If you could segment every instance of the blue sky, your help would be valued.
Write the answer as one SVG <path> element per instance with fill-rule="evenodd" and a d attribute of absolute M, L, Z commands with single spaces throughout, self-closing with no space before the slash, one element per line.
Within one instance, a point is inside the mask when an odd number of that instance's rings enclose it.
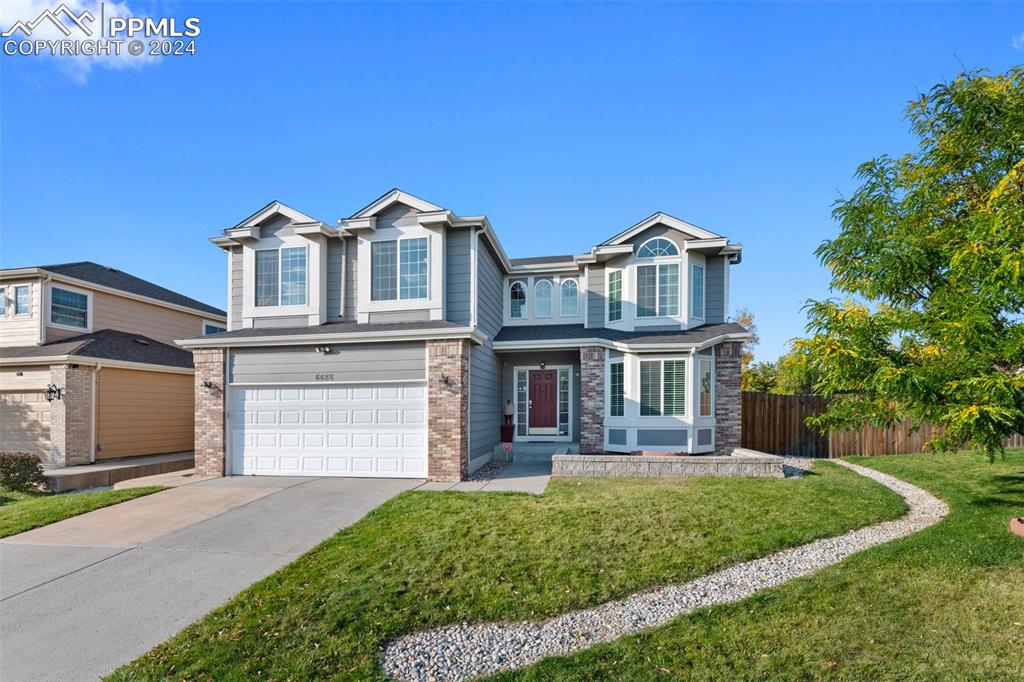
<path fill-rule="evenodd" d="M 3 267 L 81 260 L 104 262 L 222 307 L 225 302 L 225 257 L 205 240 L 275 198 L 332 224 L 395 185 L 462 214 L 487 213 L 511 257 L 581 252 L 657 209 L 743 242 L 744 262 L 733 271 L 731 306 L 753 309 L 761 335 L 758 359 L 774 359 L 804 327 L 803 301 L 828 295 L 828 276 L 813 256 L 814 247 L 837 231 L 829 213 L 834 199 L 853 190 L 856 164 L 879 154 L 908 152 L 913 144 L 901 115 L 908 98 L 966 67 L 1001 71 L 1024 59 L 1024 4 L 526 4 L 148 3 L 127 1 L 135 13 L 202 18 L 196 55 L 158 59 L 136 68 L 77 70 L 49 58 L 0 57 L 0 184 L 0 263 Z"/>

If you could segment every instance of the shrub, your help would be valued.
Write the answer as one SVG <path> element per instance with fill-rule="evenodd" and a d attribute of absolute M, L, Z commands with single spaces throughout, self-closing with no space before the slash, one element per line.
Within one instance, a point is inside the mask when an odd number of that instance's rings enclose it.
<path fill-rule="evenodd" d="M 44 485 L 45 481 L 41 461 L 37 456 L 22 452 L 0 452 L 0 486 L 15 491 L 28 491 L 36 489 Z"/>

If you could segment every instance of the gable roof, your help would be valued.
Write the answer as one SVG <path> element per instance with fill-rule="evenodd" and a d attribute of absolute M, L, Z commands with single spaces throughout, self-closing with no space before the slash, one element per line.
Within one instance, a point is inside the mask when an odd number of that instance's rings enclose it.
<path fill-rule="evenodd" d="M 193 369 L 193 360 L 191 352 L 163 343 L 142 335 L 107 329 L 62 340 L 48 344 L 5 348 L 0 349 L 0 360 L 23 360 L 28 361 L 34 358 L 46 358 L 66 356 L 156 365 L 188 369 Z"/>
<path fill-rule="evenodd" d="M 228 229 L 232 229 L 255 226 L 272 215 L 279 213 L 287 217 L 294 222 L 306 223 L 311 222 L 319 222 L 314 218 L 291 207 L 277 200 L 273 200 L 240 222 Z"/>
<path fill-rule="evenodd" d="M 725 239 L 722 235 L 701 228 L 662 212 L 657 212 L 623 231 L 602 243 L 600 245 L 617 245 L 622 243 L 646 229 L 658 224 L 662 224 L 694 236 L 699 239 Z"/>
<path fill-rule="evenodd" d="M 396 203 L 404 204 L 422 212 L 445 211 L 443 207 L 434 204 L 397 188 L 393 188 L 351 216 L 350 219 L 361 218 L 377 215 L 386 210 Z"/>
<path fill-rule="evenodd" d="M 147 298 L 219 317 L 226 317 L 226 313 L 222 310 L 111 267 L 89 261 L 37 266 L 34 269 Z M 0 271 L 1 274 L 27 268 L 8 268 Z"/>

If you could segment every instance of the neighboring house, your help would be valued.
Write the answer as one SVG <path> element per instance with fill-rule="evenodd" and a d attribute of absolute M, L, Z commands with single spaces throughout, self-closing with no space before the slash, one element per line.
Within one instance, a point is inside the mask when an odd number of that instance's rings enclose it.
<path fill-rule="evenodd" d="M 138 455 L 191 451 L 194 443 L 194 384 L 191 354 L 172 344 L 179 338 L 225 331 L 225 312 L 123 272 L 90 261 L 64 264 L 0 270 L 0 451 L 25 451 L 39 455 L 47 466 L 59 467 Z"/>
<path fill-rule="evenodd" d="M 718 235 L 659 212 L 579 255 L 509 260 L 486 216 L 463 216 L 395 189 L 332 227 L 275 200 L 211 241 L 228 253 L 229 332 L 180 342 L 196 354 L 197 468 L 202 474 L 285 474 L 462 479 L 501 450 L 500 426 L 506 404 L 514 414 L 514 453 L 521 443 L 540 441 L 587 453 L 606 451 L 727 452 L 740 445 L 739 343 L 749 336 L 741 326 L 727 321 L 730 266 L 740 262 L 741 247 Z"/>

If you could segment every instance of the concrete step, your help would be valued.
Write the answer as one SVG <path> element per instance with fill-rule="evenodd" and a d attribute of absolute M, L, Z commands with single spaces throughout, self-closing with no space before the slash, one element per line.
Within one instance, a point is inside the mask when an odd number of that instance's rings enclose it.
<path fill-rule="evenodd" d="M 578 443 L 556 442 L 547 443 L 541 442 L 518 442 L 512 444 L 511 456 L 505 454 L 502 444 L 495 446 L 494 458 L 507 461 L 510 457 L 512 462 L 523 463 L 550 463 L 553 455 L 558 454 L 578 454 L 579 448 Z"/>
<path fill-rule="evenodd" d="M 121 481 L 193 468 L 195 455 L 191 452 L 151 455 L 103 461 L 92 464 L 45 470 L 44 475 L 48 489 L 53 492 L 63 492 L 91 488 L 112 486 Z"/>

